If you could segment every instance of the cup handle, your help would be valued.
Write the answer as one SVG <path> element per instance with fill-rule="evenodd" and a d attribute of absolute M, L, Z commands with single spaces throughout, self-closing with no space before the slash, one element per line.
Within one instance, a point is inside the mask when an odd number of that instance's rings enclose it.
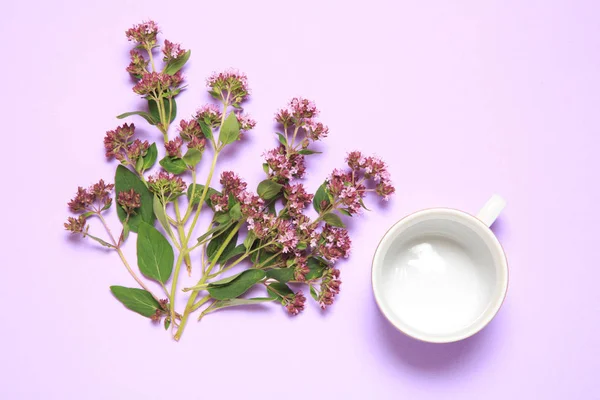
<path fill-rule="evenodd" d="M 496 194 L 494 194 L 486 203 L 479 212 L 476 217 L 489 227 L 493 224 L 502 211 L 506 205 L 506 202 L 503 198 Z"/>

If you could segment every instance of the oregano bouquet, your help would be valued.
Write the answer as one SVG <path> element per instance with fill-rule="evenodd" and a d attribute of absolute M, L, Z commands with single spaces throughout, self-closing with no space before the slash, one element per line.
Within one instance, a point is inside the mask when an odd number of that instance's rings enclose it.
<path fill-rule="evenodd" d="M 223 308 L 267 302 L 278 302 L 293 316 L 304 310 L 306 298 L 302 286 L 323 309 L 331 305 L 340 289 L 340 272 L 335 266 L 336 261 L 349 255 L 351 242 L 342 218 L 358 215 L 365 206 L 363 199 L 369 191 L 387 200 L 394 191 L 385 163 L 378 158 L 364 156 L 358 151 L 350 152 L 346 160 L 347 168 L 334 170 L 312 196 L 299 181 L 306 175 L 306 157 L 319 153 L 311 149 L 311 144 L 325 138 L 329 132 L 327 126 L 317 121 L 318 111 L 312 101 L 296 97 L 274 115 L 279 129 L 277 147 L 265 152 L 262 167 L 266 176 L 253 193 L 235 172 L 223 172 L 218 180 L 221 187 L 215 188 L 213 175 L 223 148 L 240 145 L 239 138 L 256 126 L 255 120 L 242 112 L 242 105 L 250 94 L 247 76 L 235 70 L 215 73 L 207 79 L 208 90 L 216 102 L 202 106 L 190 120 L 180 120 L 177 137 L 170 139 L 169 135 L 177 114 L 176 98 L 184 88 L 182 70 L 192 53 L 165 39 L 161 47 L 157 40 L 159 29 L 154 21 L 146 21 L 126 31 L 127 38 L 135 44 L 127 70 L 135 80 L 133 91 L 147 100 L 147 110 L 124 113 L 116 118 L 140 116 L 163 135 L 159 144 L 136 139 L 134 123 L 126 123 L 106 133 L 104 144 L 107 158 L 118 160 L 114 185 L 100 181 L 88 188 L 79 187 L 75 196 L 68 204 L 69 210 L 78 216 L 71 216 L 65 224 L 67 230 L 115 251 L 139 287 L 111 286 L 112 293 L 124 306 L 171 329 L 176 340 L 180 338 L 191 313 L 198 311 L 200 317 Z M 114 235 L 104 217 L 113 203 L 113 188 L 115 193 L 115 208 L 122 225 L 118 234 Z M 135 240 L 139 274 L 122 253 L 123 245 Z M 199 276 L 196 286 L 182 288 L 177 285 L 184 264 L 188 272 Z M 199 182 L 196 169 L 206 152 L 212 153 L 208 175 Z M 212 220 L 202 235 L 195 234 L 201 212 L 212 212 Z M 97 217 L 106 230 L 106 237 L 90 232 L 88 219 Z M 190 295 L 184 308 L 176 311 L 175 294 L 182 290 Z M 244 294 L 255 287 L 264 287 L 263 297 L 245 298 Z M 142 276 L 160 284 L 163 293 L 152 293 Z M 159 146 L 164 152 L 156 172 L 149 174 L 159 156 Z M 313 220 L 305 213 L 311 204 L 318 215 Z M 162 52 L 162 64 L 155 59 L 159 46 Z"/>

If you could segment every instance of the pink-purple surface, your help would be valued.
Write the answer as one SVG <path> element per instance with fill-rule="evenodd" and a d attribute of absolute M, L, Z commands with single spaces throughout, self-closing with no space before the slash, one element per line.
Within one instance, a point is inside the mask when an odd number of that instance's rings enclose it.
<path fill-rule="evenodd" d="M 71 1 L 3 2 L 0 23 L 3 93 L 1 103 L 4 138 L 4 223 L 0 399 L 332 398 L 423 399 L 598 399 L 597 371 L 600 366 L 598 233 L 600 192 L 597 187 L 599 166 L 600 46 L 599 4 L 593 1 L 458 1 L 452 2 L 200 1 L 188 2 L 107 0 L 102 2 Z M 300 317 L 290 318 L 277 306 L 219 312 L 189 326 L 181 342 L 175 344 L 161 328 L 123 308 L 109 293 L 109 284 L 134 285 L 115 254 L 71 241 L 61 227 L 67 213 L 65 204 L 78 185 L 87 185 L 100 178 L 111 179 L 115 165 L 104 161 L 102 143 L 104 132 L 117 126 L 116 115 L 140 105 L 125 70 L 129 48 L 123 30 L 145 18 L 157 19 L 166 37 L 193 50 L 186 72 L 189 88 L 179 99 L 179 116 L 187 116 L 208 99 L 203 80 L 211 71 L 235 65 L 248 74 L 254 95 L 245 109 L 259 121 L 256 129 L 220 166 L 240 170 L 253 187 L 261 178 L 261 151 L 275 145 L 273 112 L 295 94 L 314 99 L 331 131 L 322 148 L 327 153 L 310 159 L 308 185 L 313 191 L 331 169 L 341 164 L 347 150 L 357 148 L 386 158 L 399 192 L 389 204 L 350 222 L 354 247 L 353 256 L 341 266 L 344 285 L 339 300 L 328 313 L 312 305 Z M 468 340 L 447 346 L 418 343 L 395 331 L 377 311 L 370 288 L 370 262 L 379 239 L 392 223 L 413 210 L 434 206 L 450 206 L 474 212 L 495 191 L 510 203 L 495 228 L 508 256 L 511 275 L 508 297 L 496 319 L 483 332 Z M 160 137 L 144 126 L 144 136 Z M 126 250 L 130 258 L 134 257 L 133 241 Z M 119 226 L 113 211 L 109 222 Z"/>

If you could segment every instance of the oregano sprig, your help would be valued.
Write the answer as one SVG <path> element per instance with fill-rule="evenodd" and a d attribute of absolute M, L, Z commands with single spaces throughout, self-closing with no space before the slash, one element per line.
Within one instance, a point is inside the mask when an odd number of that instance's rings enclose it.
<path fill-rule="evenodd" d="M 200 310 L 199 318 L 225 308 L 274 302 L 279 303 L 293 316 L 307 308 L 303 288 L 322 309 L 332 305 L 340 290 L 341 282 L 337 261 L 350 255 L 351 241 L 343 219 L 359 214 L 366 207 L 363 200 L 370 191 L 387 200 L 395 191 L 384 161 L 355 151 L 348 154 L 346 169 L 335 169 L 312 195 L 301 182 L 307 170 L 307 157 L 321 153 L 310 147 L 328 136 L 329 128 L 317 119 L 319 112 L 314 102 L 297 96 L 276 113 L 277 130 L 274 139 L 278 146 L 265 152 L 262 168 L 266 176 L 253 192 L 237 173 L 225 170 L 213 184 L 214 172 L 225 147 L 240 145 L 240 138 L 257 124 L 242 108 L 250 93 L 247 75 L 232 69 L 212 74 L 207 80 L 208 92 L 216 102 L 201 106 L 191 118 L 178 121 L 177 133 L 169 130 L 177 115 L 176 97 L 184 89 L 182 71 L 192 54 L 169 40 L 159 43 L 159 28 L 154 21 L 146 21 L 126 31 L 127 38 L 135 44 L 127 71 L 136 80 L 132 90 L 147 101 L 147 109 L 120 114 L 117 118 L 139 117 L 158 130 L 160 142 L 154 143 L 136 138 L 136 126 L 129 122 L 107 132 L 104 141 L 106 158 L 118 160 L 114 185 L 101 181 L 86 189 L 80 187 L 68 206 L 73 215 L 65 223 L 65 229 L 116 252 L 139 288 L 111 286 L 111 293 L 128 309 L 172 329 L 173 337 L 179 340 L 192 313 Z M 113 188 L 121 232 L 115 238 L 104 216 L 113 203 Z M 130 240 L 136 241 L 138 274 L 125 257 L 122 248 Z M 198 276 L 197 284 L 187 288 L 178 285 L 183 264 L 189 273 Z M 213 215 L 203 234 L 195 232 L 203 209 Z M 87 219 L 97 217 L 105 229 L 107 237 L 90 230 Z M 176 311 L 175 293 L 183 290 L 189 296 L 181 313 Z M 161 299 L 150 290 L 144 278 L 153 281 L 161 287 L 166 298 Z M 207 176 L 198 183 L 197 167 L 204 162 L 209 165 Z M 194 267 L 190 253 L 201 252 L 200 265 Z M 260 297 L 244 297 L 252 288 L 264 291 Z M 312 206 L 318 216 L 311 220 L 305 210 Z M 213 157 L 204 157 L 205 149 L 210 149 Z M 161 61 L 155 57 L 159 47 L 162 54 Z M 189 201 L 180 204 L 183 195 Z"/>

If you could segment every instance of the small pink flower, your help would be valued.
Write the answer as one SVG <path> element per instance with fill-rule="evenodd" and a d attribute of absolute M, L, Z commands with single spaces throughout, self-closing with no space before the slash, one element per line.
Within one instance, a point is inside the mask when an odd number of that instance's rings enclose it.
<path fill-rule="evenodd" d="M 283 298 L 283 303 L 288 312 L 292 315 L 297 315 L 304 310 L 306 299 L 302 292 L 303 291 L 299 291 L 293 295 L 290 295 Z"/>
<path fill-rule="evenodd" d="M 86 225 L 86 217 L 82 215 L 80 215 L 80 216 L 76 218 L 72 217 L 68 217 L 67 221 L 64 225 L 65 229 L 73 233 L 84 233 L 84 232 Z"/>
<path fill-rule="evenodd" d="M 182 194 L 186 190 L 187 186 L 181 177 L 169 173 L 162 170 L 148 178 L 148 188 L 154 193 L 161 197 L 164 202 L 172 201 Z"/>
<path fill-rule="evenodd" d="M 152 48 L 156 43 L 157 35 L 159 31 L 158 25 L 154 21 L 150 20 L 136 25 L 126 31 L 127 40 L 136 42 L 141 45 L 148 48 Z"/>
<path fill-rule="evenodd" d="M 340 258 L 347 258 L 350 253 L 351 242 L 347 230 L 343 228 L 339 228 L 328 225 L 325 225 L 322 230 L 318 244 L 318 252 L 325 258 L 335 263 Z"/>
<path fill-rule="evenodd" d="M 328 306 L 332 305 L 334 301 L 334 297 L 340 292 L 340 287 L 342 282 L 339 280 L 340 272 L 338 269 L 332 268 L 327 269 L 322 278 L 319 297 L 318 297 L 321 308 L 324 309 Z"/>
<path fill-rule="evenodd" d="M 124 209 L 127 214 L 135 215 L 135 210 L 141 206 L 141 195 L 132 188 L 128 191 L 123 191 L 118 193 L 117 198 L 117 203 Z"/>
<path fill-rule="evenodd" d="M 126 70 L 132 75 L 138 79 L 140 79 L 144 73 L 147 73 L 147 66 L 149 61 L 145 59 L 141 53 L 136 50 L 130 50 L 131 61 L 129 65 Z"/>
<path fill-rule="evenodd" d="M 236 105 L 243 101 L 250 93 L 247 76 L 235 69 L 229 69 L 222 72 L 215 72 L 206 80 L 207 86 L 211 89 L 211 93 L 216 97 L 223 101 L 228 99 L 230 103 Z"/>
<path fill-rule="evenodd" d="M 174 59 L 181 57 L 185 54 L 185 50 L 181 48 L 180 44 L 174 43 L 168 40 L 164 40 L 164 45 L 162 51 L 164 55 L 163 61 L 168 62 Z"/>
<path fill-rule="evenodd" d="M 202 121 L 210 127 L 215 127 L 219 125 L 221 121 L 222 116 L 221 111 L 216 105 L 212 104 L 207 104 L 198 109 L 194 117 L 198 121 Z"/>
<path fill-rule="evenodd" d="M 176 138 L 170 141 L 165 144 L 165 149 L 167 153 L 170 157 L 176 157 L 180 158 L 182 154 L 181 153 L 181 148 L 183 144 L 183 141 L 181 137 L 176 137 Z"/>
<path fill-rule="evenodd" d="M 240 113 L 236 113 L 236 117 L 237 117 L 241 132 L 242 131 L 248 131 L 254 128 L 257 122 L 253 119 L 247 114 Z"/>
<path fill-rule="evenodd" d="M 101 180 L 87 189 L 79 187 L 75 196 L 68 204 L 70 211 L 75 213 L 90 212 L 99 212 L 110 205 L 112 201 L 110 194 L 114 187 L 114 184 L 105 184 L 103 180 Z"/>

